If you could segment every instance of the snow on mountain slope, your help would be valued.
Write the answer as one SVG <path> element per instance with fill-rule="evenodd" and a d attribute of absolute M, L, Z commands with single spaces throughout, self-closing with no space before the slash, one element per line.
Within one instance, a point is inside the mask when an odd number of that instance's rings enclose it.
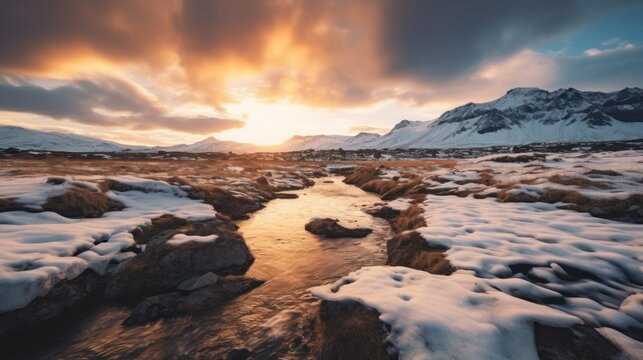
<path fill-rule="evenodd" d="M 219 140 L 213 137 L 209 137 L 193 144 L 183 144 L 171 146 L 159 147 L 155 147 L 148 149 L 151 151 L 157 151 L 186 152 L 200 153 L 211 152 L 224 152 L 245 153 L 258 151 L 258 147 L 254 145 L 250 144 Z"/>
<path fill-rule="evenodd" d="M 66 134 L 55 132 L 48 132 L 32 130 L 14 126 L 0 126 L 0 148 L 11 148 L 41 150 L 63 151 L 72 152 L 108 152 L 123 151 L 127 149 L 140 149 L 143 148 L 139 146 L 125 145 L 110 141 L 84 136 L 72 134 Z"/>
<path fill-rule="evenodd" d="M 301 136 L 295 135 L 283 143 L 273 147 L 269 147 L 269 150 L 276 151 L 299 151 L 311 149 L 318 150 L 336 149 L 341 148 L 346 141 L 352 138 L 351 136 L 335 135 L 323 135 Z"/>
<path fill-rule="evenodd" d="M 378 148 L 440 148 L 527 144 L 537 142 L 565 142 L 623 140 L 643 138 L 643 90 L 639 88 L 627 88 L 613 93 L 583 92 L 570 88 L 551 92 L 534 88 L 518 88 L 508 91 L 506 95 L 496 100 L 480 104 L 469 103 L 446 112 L 433 122 L 416 122 L 402 121 L 390 132 L 371 145 Z"/>
<path fill-rule="evenodd" d="M 608 93 L 596 92 L 584 92 L 574 89 L 560 89 L 552 92 L 535 88 L 514 88 L 497 100 L 479 104 L 469 103 L 446 112 L 433 122 L 403 120 L 394 126 L 390 132 L 382 136 L 371 133 L 360 133 L 355 136 L 331 135 L 293 136 L 284 143 L 272 146 L 261 146 L 220 140 L 210 137 L 196 143 L 152 148 L 125 145 L 83 136 L 30 130 L 11 126 L 0 126 L 0 148 L 14 147 L 24 149 L 90 152 L 122 151 L 126 149 L 141 151 L 213 152 L 227 152 L 244 153 L 262 151 L 289 151 L 341 149 L 347 150 L 397 148 L 445 148 L 527 144 L 539 142 L 574 142 L 643 139 L 643 90 L 639 88 L 626 88 L 620 91 Z"/>

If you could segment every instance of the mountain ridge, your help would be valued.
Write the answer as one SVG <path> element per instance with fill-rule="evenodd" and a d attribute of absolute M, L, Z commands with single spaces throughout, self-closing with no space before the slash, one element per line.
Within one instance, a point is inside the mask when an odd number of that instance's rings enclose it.
<path fill-rule="evenodd" d="M 27 149 L 87 152 L 94 151 L 127 151 L 228 152 L 246 153 L 266 151 L 283 152 L 287 151 L 343 149 L 347 150 L 397 148 L 434 148 L 477 147 L 501 145 L 516 145 L 534 143 L 630 140 L 643 138 L 643 89 L 635 87 L 612 92 L 582 91 L 572 88 L 549 91 L 537 88 L 522 87 L 508 90 L 501 98 L 481 103 L 468 103 L 445 112 L 435 120 L 425 121 L 401 120 L 385 135 L 363 132 L 354 136 L 336 135 L 295 135 L 279 145 L 264 146 L 220 140 L 211 136 L 192 144 L 147 147 L 120 144 L 115 142 L 78 135 L 31 130 L 13 126 L 0 126 L 0 148 L 13 147 Z"/>

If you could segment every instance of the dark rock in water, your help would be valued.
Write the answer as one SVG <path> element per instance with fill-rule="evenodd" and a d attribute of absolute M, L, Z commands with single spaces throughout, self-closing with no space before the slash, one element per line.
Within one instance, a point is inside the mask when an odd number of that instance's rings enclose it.
<path fill-rule="evenodd" d="M 269 185 L 269 183 L 266 177 L 264 176 L 260 176 L 262 177 L 259 177 L 255 180 L 258 184 L 263 185 Z"/>
<path fill-rule="evenodd" d="M 338 224 L 339 220 L 328 218 L 320 218 L 318 219 L 313 219 L 304 226 L 306 230 L 314 234 L 329 238 L 361 238 L 366 236 L 372 232 L 372 229 L 364 228 L 347 228 Z"/>
<path fill-rule="evenodd" d="M 296 194 L 282 193 L 275 193 L 274 196 L 275 198 L 282 199 L 296 199 L 300 197 Z"/>
<path fill-rule="evenodd" d="M 544 360 L 599 360 L 620 359 L 624 358 L 619 348 L 593 328 L 583 325 L 578 325 L 571 328 L 562 328 L 547 326 L 536 323 L 534 325 L 534 337 L 539 359 Z"/>
<path fill-rule="evenodd" d="M 375 206 L 377 207 L 373 207 L 363 210 L 369 215 L 389 220 L 394 218 L 399 215 L 400 215 L 401 212 L 388 206 Z"/>
<path fill-rule="evenodd" d="M 228 301 L 261 285 L 264 281 L 251 278 L 237 277 L 227 277 L 221 279 L 215 284 L 202 287 L 187 293 L 183 293 L 177 291 L 149 297 L 138 303 L 132 311 L 129 317 L 124 321 L 123 325 L 136 325 L 182 313 L 193 313 L 218 306 Z"/>
<path fill-rule="evenodd" d="M 449 275 L 456 270 L 445 257 L 444 253 L 447 249 L 443 247 L 431 247 L 427 241 L 418 233 L 414 231 L 398 235 L 387 241 L 387 265 L 398 266 L 403 266 L 420 270 L 426 271 L 430 273 L 442 275 Z"/>
<path fill-rule="evenodd" d="M 181 293 L 177 292 L 163 294 L 152 296 L 145 299 L 136 306 L 128 318 L 122 323 L 125 325 L 133 325 L 140 324 L 157 319 L 171 316 L 177 313 L 179 304 L 182 297 Z"/>
<path fill-rule="evenodd" d="M 384 325 L 379 319 L 379 315 L 377 311 L 368 308 L 357 302 L 340 302 L 322 301 L 320 305 L 319 314 L 321 329 L 320 359 L 352 359 L 359 360 L 398 359 L 397 355 L 393 348 L 386 342 L 387 332 Z"/>
<path fill-rule="evenodd" d="M 331 180 L 326 180 L 324 181 L 322 182 L 324 183 L 335 183 Z"/>
<path fill-rule="evenodd" d="M 191 277 L 209 272 L 219 275 L 239 275 L 245 273 L 252 263 L 254 259 L 243 238 L 238 234 L 224 228 L 214 228 L 207 231 L 215 231 L 218 236 L 214 241 L 206 242 L 187 242 L 176 246 L 163 241 L 150 241 L 145 251 L 130 261 L 119 266 L 110 278 L 105 294 L 107 298 L 117 298 L 127 300 L 136 300 L 148 296 L 174 290 L 183 281 Z"/>
<path fill-rule="evenodd" d="M 22 333 L 48 322 L 52 321 L 57 319 L 78 305 L 88 302 L 93 298 L 99 298 L 105 287 L 106 279 L 92 270 L 87 270 L 72 280 L 66 280 L 59 283 L 55 286 L 44 296 L 37 298 L 24 308 L 19 309 L 6 313 L 0 314 L 0 338 L 10 335 Z"/>

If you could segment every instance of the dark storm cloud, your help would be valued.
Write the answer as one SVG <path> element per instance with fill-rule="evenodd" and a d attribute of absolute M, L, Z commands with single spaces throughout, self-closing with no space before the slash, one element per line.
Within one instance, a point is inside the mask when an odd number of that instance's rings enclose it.
<path fill-rule="evenodd" d="M 626 5 L 632 1 L 550 0 L 529 1 L 515 0 L 492 0 L 480 1 L 458 0 L 443 1 L 437 0 L 386 0 L 383 6 L 380 35 L 381 54 L 386 57 L 385 68 L 388 73 L 407 76 L 419 76 L 430 81 L 445 81 L 470 72 L 483 62 L 508 56 L 526 48 L 539 45 L 542 41 L 578 27 L 582 23 L 617 7 Z"/>
<path fill-rule="evenodd" d="M 108 60 L 126 60 L 136 58 L 144 58 L 148 61 L 153 61 L 173 40 L 172 24 L 174 9 L 178 6 L 172 1 L 160 1 L 130 0 L 126 1 L 76 0 L 41 1 L 37 0 L 1 0 L 0 5 L 0 67 L 24 70 L 41 69 L 61 59 L 72 59 L 80 53 L 89 53 Z"/>
<path fill-rule="evenodd" d="M 22 79 L 8 77 L 0 78 L 0 110 L 38 114 L 56 119 L 66 119 L 85 124 L 104 126 L 115 126 L 136 129 L 156 129 L 161 128 L 190 133 L 218 132 L 229 129 L 243 127 L 243 121 L 210 117 L 190 117 L 169 115 L 166 110 L 150 97 L 135 86 L 125 81 L 114 78 L 85 79 L 75 80 L 65 85 L 49 88 L 31 84 Z"/>
<path fill-rule="evenodd" d="M 556 79 L 556 86 L 561 87 L 567 87 L 571 86 L 592 88 L 599 89 L 614 89 L 628 86 L 633 87 L 640 87 L 643 83 L 643 48 L 635 46 L 629 48 L 621 48 L 609 50 L 593 56 L 563 57 L 558 57 L 556 61 L 558 65 L 554 78 Z"/>
<path fill-rule="evenodd" d="M 225 83 L 239 75 L 255 77 L 251 95 L 270 100 L 284 100 L 324 107 L 350 107 L 393 98 L 418 105 L 436 99 L 437 89 L 453 88 L 453 83 L 476 77 L 476 72 L 490 63 L 502 61 L 527 49 L 533 49 L 549 39 L 566 34 L 617 8 L 637 1 L 565 0 L 447 0 L 316 1 L 252 0 L 231 1 L 223 0 L 131 0 L 127 1 L 75 0 L 42 1 L 32 0 L 0 0 L 0 70 L 6 73 L 54 74 L 59 64 L 67 65 L 62 76 L 75 77 L 74 64 L 82 71 L 94 60 L 111 64 L 116 68 L 126 62 L 151 65 L 161 70 L 177 64 L 181 74 L 164 85 L 185 89 L 185 97 L 221 109 L 234 98 Z M 591 63 L 601 58 L 582 59 L 579 64 L 584 70 L 570 68 L 576 77 L 569 76 L 570 81 L 592 76 Z M 105 115 L 96 114 L 81 107 L 74 112 L 97 123 L 114 121 Z M 52 92 L 44 89 L 44 95 L 26 86 L 24 96 L 52 96 Z M 49 104 L 47 111 L 55 113 L 65 110 L 61 104 Z M 61 89 L 55 93 L 73 92 L 84 84 L 74 83 L 71 89 Z M 571 61 L 551 56 L 565 68 L 569 68 Z M 623 74 L 634 70 L 622 68 L 613 71 Z M 74 97 L 86 101 L 80 93 Z M 95 86 L 108 85 L 103 80 Z M 407 88 L 399 90 L 402 81 Z M 65 106 L 81 106 L 74 102 Z"/>

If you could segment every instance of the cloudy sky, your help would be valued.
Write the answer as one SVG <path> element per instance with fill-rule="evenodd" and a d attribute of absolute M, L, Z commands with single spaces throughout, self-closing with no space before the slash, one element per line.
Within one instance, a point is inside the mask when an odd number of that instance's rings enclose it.
<path fill-rule="evenodd" d="M 338 0 L 334 1 L 254 0 L 139 0 L 117 1 L 89 0 L 0 0 L 0 124 L 84 134 L 132 144 L 169 144 L 193 142 L 211 135 L 222 139 L 261 144 L 278 143 L 295 134 L 354 134 L 361 131 L 383 132 L 401 119 L 432 120 L 453 106 L 496 99 L 514 86 L 535 86 L 551 90 L 563 87 L 609 91 L 643 84 L 643 1 L 562 0 L 444 0 Z"/>

